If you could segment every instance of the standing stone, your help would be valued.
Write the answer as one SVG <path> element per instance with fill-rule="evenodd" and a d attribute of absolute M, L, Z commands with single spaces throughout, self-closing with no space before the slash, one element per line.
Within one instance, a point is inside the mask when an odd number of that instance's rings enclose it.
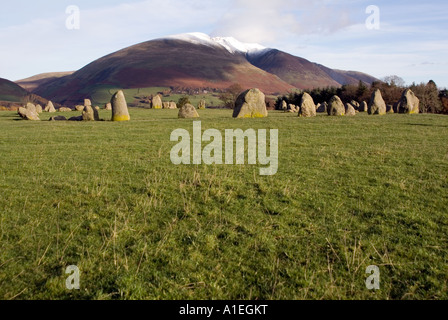
<path fill-rule="evenodd" d="M 298 113 L 300 108 L 299 108 L 292 104 L 289 104 L 288 107 L 290 112 L 294 113 Z"/>
<path fill-rule="evenodd" d="M 352 100 L 350 103 L 356 111 L 358 111 L 360 107 L 360 103 L 356 102 L 358 101 Z"/>
<path fill-rule="evenodd" d="M 90 99 L 84 99 L 84 106 L 92 106 L 92 104 Z"/>
<path fill-rule="evenodd" d="M 388 113 L 393 114 L 394 113 L 393 106 L 394 105 L 386 105 L 386 113 Z"/>
<path fill-rule="evenodd" d="M 105 110 L 110 111 L 112 110 L 112 106 L 111 103 L 107 103 L 105 106 Z"/>
<path fill-rule="evenodd" d="M 190 104 L 185 104 L 179 111 L 178 117 L 181 118 L 199 118 L 199 115 L 196 110 L 194 106 Z"/>
<path fill-rule="evenodd" d="M 169 105 L 170 103 L 169 109 L 177 109 L 177 104 L 174 102 L 170 102 Z"/>
<path fill-rule="evenodd" d="M 316 107 L 316 112 L 319 113 L 327 113 L 327 110 L 328 106 L 327 102 L 324 102 L 320 104 Z"/>
<path fill-rule="evenodd" d="M 153 97 L 152 102 L 152 108 L 155 109 L 162 109 L 163 106 L 161 98 L 159 95 L 157 95 Z"/>
<path fill-rule="evenodd" d="M 25 107 L 26 109 L 31 111 L 35 113 L 37 113 L 37 110 L 35 105 L 31 103 L 27 103 L 26 107 Z"/>
<path fill-rule="evenodd" d="M 85 106 L 85 107 L 82 114 L 83 121 L 99 121 L 99 117 L 98 110 L 94 108 L 91 107 L 93 106 Z"/>
<path fill-rule="evenodd" d="M 42 106 L 38 104 L 36 107 L 36 111 L 39 115 L 40 114 L 44 111 L 43 110 Z"/>
<path fill-rule="evenodd" d="M 47 112 L 51 113 L 55 113 L 56 112 L 56 108 L 55 110 L 53 103 L 50 101 L 49 100 L 46 106 L 44 111 Z"/>
<path fill-rule="evenodd" d="M 397 103 L 394 103 L 393 108 L 394 113 L 399 113 L 398 106 L 399 108 L 399 102 L 395 102 Z"/>
<path fill-rule="evenodd" d="M 348 116 L 354 116 L 356 115 L 356 111 L 354 106 L 350 103 L 348 103 L 347 105 L 346 103 L 346 108 L 345 115 Z"/>
<path fill-rule="evenodd" d="M 198 108 L 199 109 L 201 110 L 206 109 L 206 101 L 203 99 L 201 99 L 199 103 Z"/>
<path fill-rule="evenodd" d="M 416 114 L 420 113 L 419 112 L 419 107 L 420 101 L 410 89 L 408 89 L 404 91 L 400 100 L 397 107 L 399 113 Z"/>
<path fill-rule="evenodd" d="M 302 117 L 315 117 L 316 115 L 316 107 L 312 97 L 307 93 L 304 93 L 301 100 L 300 105 L 300 109 L 299 116 Z"/>
<path fill-rule="evenodd" d="M 20 107 L 18 110 L 18 112 L 19 116 L 26 120 L 35 121 L 39 121 L 40 119 L 38 114 L 36 110 L 36 108 L 34 104 L 28 103 L 24 109 L 24 107 Z"/>
<path fill-rule="evenodd" d="M 170 103 L 168 102 L 163 102 L 163 109 L 169 109 L 170 105 Z"/>
<path fill-rule="evenodd" d="M 240 96 L 236 99 L 235 106 L 233 117 L 236 118 L 259 118 L 268 116 L 265 100 L 265 96 L 258 88 L 254 88 L 241 93 Z"/>
<path fill-rule="evenodd" d="M 112 121 L 129 121 L 130 117 L 127 104 L 125 98 L 124 94 L 122 90 L 120 90 L 112 96 L 111 100 L 112 110 Z"/>
<path fill-rule="evenodd" d="M 368 106 L 367 102 L 363 101 L 360 105 L 359 110 L 357 111 L 362 112 L 368 112 Z"/>
<path fill-rule="evenodd" d="M 72 109 L 65 107 L 61 107 L 60 109 L 59 107 L 59 112 L 72 112 Z"/>
<path fill-rule="evenodd" d="M 286 112 L 288 110 L 288 106 L 287 102 L 283 100 L 282 103 L 282 110 Z"/>
<path fill-rule="evenodd" d="M 385 115 L 387 112 L 387 108 L 385 102 L 382 97 L 381 92 L 378 88 L 372 95 L 370 101 L 368 108 L 368 113 L 371 115 Z"/>
<path fill-rule="evenodd" d="M 75 110 L 78 111 L 82 112 L 83 111 L 84 111 L 85 106 L 80 105 L 76 105 L 78 106 L 75 106 Z"/>
<path fill-rule="evenodd" d="M 333 116 L 344 116 L 345 114 L 345 107 L 341 100 L 338 96 L 335 95 L 330 99 L 328 109 L 328 115 Z"/>
<path fill-rule="evenodd" d="M 24 107 L 19 107 L 17 111 L 18 115 L 23 118 L 25 119 L 26 113 L 27 113 L 27 109 Z"/>

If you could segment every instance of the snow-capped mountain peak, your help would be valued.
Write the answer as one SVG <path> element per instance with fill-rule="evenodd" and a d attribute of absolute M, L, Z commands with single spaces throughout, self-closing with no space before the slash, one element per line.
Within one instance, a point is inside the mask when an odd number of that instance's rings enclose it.
<path fill-rule="evenodd" d="M 213 39 L 211 40 L 221 45 L 227 49 L 228 51 L 232 53 L 239 52 L 247 53 L 255 51 L 260 51 L 265 49 L 267 48 L 259 44 L 253 43 L 244 43 L 239 41 L 232 37 L 215 37 L 210 39 Z"/>
<path fill-rule="evenodd" d="M 253 43 L 244 43 L 239 41 L 232 37 L 211 37 L 203 33 L 185 33 L 166 37 L 166 39 L 173 39 L 180 40 L 196 44 L 211 46 L 219 46 L 224 48 L 232 54 L 237 53 L 255 53 L 260 51 L 264 51 L 267 48 L 259 44 Z"/>

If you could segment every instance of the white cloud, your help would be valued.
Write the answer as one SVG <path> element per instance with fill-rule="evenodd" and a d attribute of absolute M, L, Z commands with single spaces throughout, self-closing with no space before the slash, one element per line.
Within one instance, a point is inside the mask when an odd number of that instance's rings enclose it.
<path fill-rule="evenodd" d="M 133 3 L 126 3 L 113 6 L 91 9 L 84 9 L 81 5 L 81 25 L 80 30 L 67 30 L 65 22 L 67 16 L 63 7 L 59 15 L 33 20 L 23 24 L 0 29 L 0 76 L 15 80 L 43 72 L 67 70 L 77 70 L 92 61 L 112 52 L 134 44 L 170 34 L 203 30 L 208 33 L 209 26 L 219 19 L 223 9 L 218 5 L 206 0 L 149 0 Z"/>
<path fill-rule="evenodd" d="M 448 54 L 446 31 L 447 22 L 440 19 L 448 14 L 448 7 L 444 1 L 419 4 L 415 1 L 399 4 L 384 0 L 374 1 L 381 8 L 381 29 L 377 31 L 367 31 L 364 22 L 367 17 L 365 10 L 371 1 L 347 0 L 330 1 L 326 0 L 234 0 L 224 1 L 200 0 L 148 0 L 135 2 L 112 5 L 97 6 L 90 9 L 81 3 L 81 30 L 68 31 L 65 27 L 65 7 L 61 5 L 60 13 L 54 16 L 55 8 L 50 9 L 43 7 L 33 15 L 40 18 L 14 26 L 0 28 L 0 76 L 15 80 L 41 72 L 54 71 L 76 70 L 98 58 L 130 45 L 167 35 L 190 32 L 202 32 L 217 36 L 232 36 L 241 41 L 258 43 L 285 51 L 334 68 L 357 70 L 379 77 L 395 73 L 409 81 L 426 81 L 432 78 L 444 86 L 448 86 L 448 75 L 445 58 Z M 50 10 L 52 15 L 46 16 Z"/>
<path fill-rule="evenodd" d="M 340 1 L 336 4 L 321 0 L 311 2 L 304 0 L 280 0 L 276 1 L 268 0 L 234 0 L 232 6 L 220 20 L 212 33 L 215 36 L 227 36 L 231 35 L 239 37 L 240 40 L 250 42 L 258 42 L 266 44 L 275 43 L 298 35 L 311 34 L 333 33 L 353 23 L 351 16 L 351 11 L 348 7 L 344 6 L 344 1 Z"/>

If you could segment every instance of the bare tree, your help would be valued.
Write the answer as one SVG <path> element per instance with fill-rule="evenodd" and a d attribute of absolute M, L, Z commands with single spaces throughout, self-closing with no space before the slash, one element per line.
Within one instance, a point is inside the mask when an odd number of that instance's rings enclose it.
<path fill-rule="evenodd" d="M 234 84 L 227 88 L 224 92 L 219 95 L 219 99 L 223 102 L 226 107 L 233 109 L 235 108 L 235 104 L 236 100 L 243 90 L 243 89 L 240 84 L 236 83 L 234 83 Z"/>
<path fill-rule="evenodd" d="M 387 76 L 382 79 L 383 81 L 384 82 L 391 86 L 402 87 L 406 86 L 405 85 L 405 80 L 400 77 L 396 75 L 389 75 L 391 76 Z"/>

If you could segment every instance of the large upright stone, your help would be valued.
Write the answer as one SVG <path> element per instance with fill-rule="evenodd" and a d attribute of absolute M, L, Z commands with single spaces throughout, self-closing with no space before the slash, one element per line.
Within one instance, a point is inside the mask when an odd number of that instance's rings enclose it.
<path fill-rule="evenodd" d="M 99 121 L 99 114 L 97 109 L 93 108 L 91 107 L 93 106 L 85 106 L 85 107 L 82 114 L 83 120 L 84 121 Z"/>
<path fill-rule="evenodd" d="M 84 99 L 84 106 L 92 106 L 92 104 L 90 99 Z"/>
<path fill-rule="evenodd" d="M 288 105 L 286 101 L 284 99 L 282 102 L 282 110 L 286 112 L 288 109 Z"/>
<path fill-rule="evenodd" d="M 111 103 L 107 103 L 104 108 L 105 110 L 110 111 L 112 110 L 112 106 Z"/>
<path fill-rule="evenodd" d="M 327 113 L 327 110 L 328 106 L 327 102 L 323 102 L 323 103 L 317 105 L 316 108 L 316 112 L 319 113 Z"/>
<path fill-rule="evenodd" d="M 112 110 L 112 121 L 129 121 L 130 117 L 126 100 L 124 94 L 122 90 L 120 90 L 112 96 L 111 100 Z"/>
<path fill-rule="evenodd" d="M 316 115 L 316 106 L 313 99 L 309 94 L 305 92 L 302 97 L 300 104 L 300 109 L 299 116 L 302 117 L 315 117 Z"/>
<path fill-rule="evenodd" d="M 198 109 L 202 110 L 205 109 L 206 109 L 206 101 L 203 99 L 201 99 L 198 105 Z"/>
<path fill-rule="evenodd" d="M 333 116 L 344 116 L 345 114 L 345 107 L 343 103 L 339 97 L 335 95 L 329 100 L 327 111 L 328 111 L 328 115 Z"/>
<path fill-rule="evenodd" d="M 30 103 L 29 103 L 25 106 L 27 107 L 20 107 L 18 110 L 18 112 L 19 116 L 26 120 L 35 121 L 39 121 L 40 119 L 36 109 L 36 107 L 34 104 Z"/>
<path fill-rule="evenodd" d="M 158 95 L 157 95 L 153 97 L 152 102 L 152 108 L 155 109 L 162 109 L 163 105 L 161 97 Z"/>
<path fill-rule="evenodd" d="M 169 109 L 177 109 L 177 104 L 174 102 L 172 100 L 169 104 Z"/>
<path fill-rule="evenodd" d="M 44 110 L 45 112 L 54 113 L 56 112 L 56 108 L 55 110 L 53 103 L 50 101 L 49 100 Z"/>
<path fill-rule="evenodd" d="M 354 100 L 353 99 L 350 103 L 356 111 L 359 111 L 360 105 L 360 103 Z"/>
<path fill-rule="evenodd" d="M 292 104 L 290 104 L 288 105 L 289 111 L 289 112 L 294 113 L 298 113 L 300 109 L 300 107 L 298 107 Z"/>
<path fill-rule="evenodd" d="M 26 108 L 26 109 L 31 111 L 32 112 L 37 113 L 37 109 L 35 105 L 32 103 L 27 103 Z"/>
<path fill-rule="evenodd" d="M 168 102 L 163 102 L 163 109 L 169 109 L 170 107 L 170 103 Z"/>
<path fill-rule="evenodd" d="M 179 111 L 178 117 L 181 118 L 199 118 L 199 115 L 196 110 L 194 106 L 190 104 L 185 104 Z"/>
<path fill-rule="evenodd" d="M 43 112 L 43 109 L 41 105 L 39 104 L 37 105 L 36 106 L 36 111 L 39 115 L 40 114 Z"/>
<path fill-rule="evenodd" d="M 265 96 L 258 88 L 254 88 L 241 93 L 240 96 L 236 99 L 235 106 L 233 117 L 236 118 L 259 118 L 268 116 L 265 100 Z"/>
<path fill-rule="evenodd" d="M 359 110 L 357 111 L 362 112 L 368 112 L 368 106 L 367 102 L 363 101 L 360 105 Z"/>
<path fill-rule="evenodd" d="M 355 116 L 356 114 L 356 110 L 354 106 L 350 103 L 347 103 L 346 106 L 345 115 L 348 116 Z"/>
<path fill-rule="evenodd" d="M 410 89 L 406 89 L 403 93 L 397 108 L 399 113 L 416 114 L 420 113 L 419 112 L 419 107 L 420 101 Z"/>
<path fill-rule="evenodd" d="M 385 102 L 382 97 L 381 92 L 379 89 L 372 93 L 368 108 L 368 113 L 371 115 L 385 115 L 387 112 L 387 107 Z"/>

